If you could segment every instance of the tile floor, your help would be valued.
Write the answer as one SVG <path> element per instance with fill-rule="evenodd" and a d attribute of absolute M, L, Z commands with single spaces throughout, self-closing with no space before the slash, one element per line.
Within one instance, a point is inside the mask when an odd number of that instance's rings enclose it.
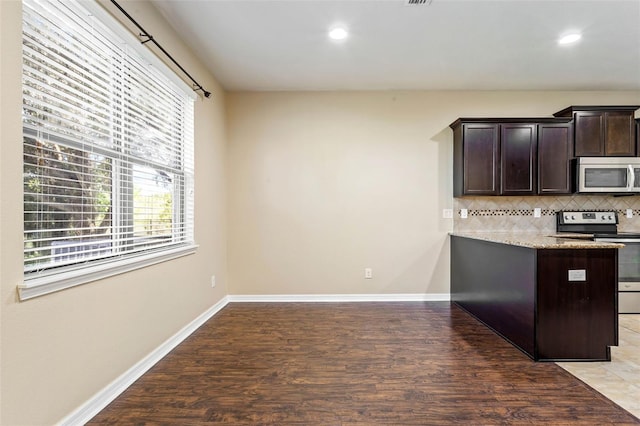
<path fill-rule="evenodd" d="M 640 315 L 622 314 L 619 317 L 619 346 L 611 348 L 612 362 L 562 362 L 557 364 L 640 419 Z"/>

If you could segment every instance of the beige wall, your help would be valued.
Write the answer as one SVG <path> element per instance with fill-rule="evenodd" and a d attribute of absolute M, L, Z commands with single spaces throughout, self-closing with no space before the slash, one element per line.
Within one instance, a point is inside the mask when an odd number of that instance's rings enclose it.
<path fill-rule="evenodd" d="M 21 2 L 2 0 L 0 4 L 1 73 L 0 158 L 1 209 L 0 213 L 1 257 L 0 262 L 1 412 L 0 425 L 51 424 L 61 419 L 226 295 L 226 152 L 224 112 L 224 93 L 213 78 L 169 29 L 166 23 L 147 2 L 120 2 L 201 84 L 214 93 L 211 99 L 195 101 L 196 181 L 195 187 L 196 241 L 200 246 L 196 254 L 20 303 L 16 298 L 16 286 L 22 279 L 22 229 L 21 110 Z M 212 289 L 210 283 L 212 273 L 217 276 L 217 287 Z"/>
<path fill-rule="evenodd" d="M 388 92 L 297 93 L 232 93 L 228 95 L 229 179 L 229 294 L 326 294 L 449 293 L 449 252 L 446 233 L 452 229 L 452 221 L 442 219 L 442 208 L 452 208 L 452 133 L 447 126 L 458 117 L 547 117 L 569 105 L 610 104 L 640 104 L 640 92 Z M 364 280 L 364 267 L 373 268 L 374 280 Z"/>

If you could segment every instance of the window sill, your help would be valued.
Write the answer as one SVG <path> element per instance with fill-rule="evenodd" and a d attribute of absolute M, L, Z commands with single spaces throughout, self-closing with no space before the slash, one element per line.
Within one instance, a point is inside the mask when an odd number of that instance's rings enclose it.
<path fill-rule="evenodd" d="M 17 286 L 19 300 L 23 301 L 61 290 L 120 274 L 195 253 L 198 245 L 190 245 L 162 251 L 94 265 L 82 268 L 61 272 L 50 273 L 25 279 L 23 283 Z"/>

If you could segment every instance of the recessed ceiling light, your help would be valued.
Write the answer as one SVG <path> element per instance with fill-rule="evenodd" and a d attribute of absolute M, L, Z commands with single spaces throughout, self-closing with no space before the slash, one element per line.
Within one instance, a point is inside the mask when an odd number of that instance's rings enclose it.
<path fill-rule="evenodd" d="M 348 32 L 345 28 L 341 27 L 335 27 L 329 31 L 329 37 L 333 40 L 343 40 L 347 38 L 348 36 Z"/>
<path fill-rule="evenodd" d="M 580 33 L 570 33 L 563 36 L 558 39 L 558 44 L 562 45 L 571 44 L 576 42 L 580 40 L 582 36 Z"/>

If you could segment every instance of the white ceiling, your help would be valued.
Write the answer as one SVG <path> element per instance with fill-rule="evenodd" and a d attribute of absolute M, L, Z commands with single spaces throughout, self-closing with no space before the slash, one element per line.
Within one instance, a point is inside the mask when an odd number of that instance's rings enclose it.
<path fill-rule="evenodd" d="M 493 0 L 433 0 L 429 6 L 406 6 L 404 0 L 151 0 L 200 57 L 226 90 L 382 90 L 386 89 L 469 90 L 640 90 L 640 0 Z M 327 38 L 328 28 L 341 23 L 349 29 L 351 37 L 341 42 L 333 42 Z M 557 37 L 571 29 L 583 32 L 583 39 L 573 46 L 558 46 Z"/>

